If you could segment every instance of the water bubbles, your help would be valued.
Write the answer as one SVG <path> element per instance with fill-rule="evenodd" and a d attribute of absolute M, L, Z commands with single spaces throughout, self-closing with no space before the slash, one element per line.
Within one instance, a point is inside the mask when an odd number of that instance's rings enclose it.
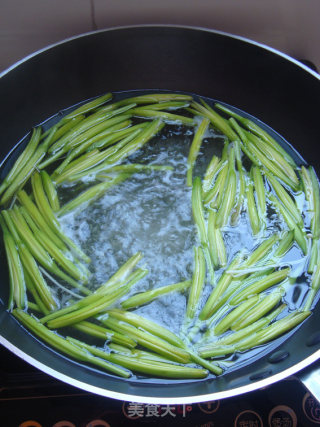
<path fill-rule="evenodd" d="M 136 153 L 130 160 L 136 163 L 163 165 L 171 165 L 173 170 L 163 171 L 149 170 L 138 172 L 126 181 L 110 190 L 99 200 L 82 211 L 67 215 L 62 220 L 62 226 L 67 235 L 79 244 L 92 260 L 91 270 L 93 274 L 90 285 L 95 288 L 102 284 L 129 258 L 136 252 L 141 251 L 145 258 L 139 263 L 149 270 L 149 274 L 132 289 L 131 293 L 155 287 L 167 285 L 188 279 L 192 268 L 193 256 L 192 248 L 195 243 L 196 235 L 191 212 L 191 189 L 185 185 L 187 155 L 191 141 L 191 135 L 187 139 L 184 133 L 173 132 L 164 138 L 157 138 Z M 175 312 L 177 312 L 179 303 L 177 301 Z M 167 311 L 162 303 L 162 310 Z"/>

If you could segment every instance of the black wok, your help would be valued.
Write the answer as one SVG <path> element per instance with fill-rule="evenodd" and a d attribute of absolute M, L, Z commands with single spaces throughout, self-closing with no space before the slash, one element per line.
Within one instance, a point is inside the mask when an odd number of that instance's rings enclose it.
<path fill-rule="evenodd" d="M 189 92 L 213 98 L 235 106 L 257 117 L 275 129 L 301 153 L 307 162 L 315 166 L 319 177 L 320 163 L 315 155 L 319 140 L 320 82 L 318 75 L 292 59 L 273 50 L 244 39 L 203 29 L 163 26 L 146 26 L 131 28 L 121 28 L 92 33 L 68 40 L 35 54 L 3 73 L 0 83 L 1 150 L 0 155 L 2 159 L 31 128 L 62 109 L 81 101 L 109 91 L 144 89 L 163 89 Z M 25 331 L 5 309 L 5 305 L 0 304 L 0 340 L 3 345 L 28 362 L 49 374 L 66 382 L 95 393 L 120 399 L 144 402 L 171 403 L 184 403 L 213 400 L 254 390 L 298 372 L 317 361 L 320 356 L 320 305 L 315 309 L 313 314 L 296 330 L 266 347 L 264 351 L 244 365 L 219 377 L 200 381 L 124 380 L 78 364 L 51 350 Z M 1 281 L 0 296 L 4 303 L 7 297 L 8 276 L 3 252 L 0 261 Z"/>

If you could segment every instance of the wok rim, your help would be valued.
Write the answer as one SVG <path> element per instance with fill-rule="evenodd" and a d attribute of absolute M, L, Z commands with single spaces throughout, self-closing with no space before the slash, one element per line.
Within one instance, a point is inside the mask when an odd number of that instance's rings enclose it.
<path fill-rule="evenodd" d="M 26 362 L 45 373 L 59 380 L 88 392 L 114 399 L 149 404 L 153 403 L 162 404 L 189 404 L 223 399 L 240 395 L 261 389 L 296 374 L 313 363 L 320 359 L 320 349 L 311 354 L 299 362 L 282 371 L 267 377 L 248 384 L 222 391 L 198 395 L 175 397 L 160 397 L 154 396 L 150 397 L 141 395 L 117 392 L 109 389 L 103 388 L 84 382 L 60 372 L 41 362 L 23 351 L 18 347 L 0 335 L 0 344 Z M 78 39 L 91 36 L 96 34 L 124 30 L 128 30 L 146 28 L 164 28 L 181 29 L 215 34 L 238 40 L 263 49 L 279 56 L 297 66 L 320 81 L 320 74 L 310 68 L 291 56 L 277 49 L 260 42 L 245 37 L 222 31 L 199 26 L 167 24 L 142 24 L 140 25 L 129 25 L 117 26 L 86 32 L 69 37 L 57 42 L 53 43 L 33 52 L 14 63 L 0 73 L 0 78 L 6 76 L 7 74 L 34 57 L 63 44 L 71 42 Z"/>
<path fill-rule="evenodd" d="M 276 54 L 293 63 L 320 80 L 320 74 L 296 59 L 285 53 L 264 43 L 258 42 L 252 39 L 231 33 L 200 26 L 165 24 L 143 24 L 139 25 L 131 25 L 115 26 L 113 27 L 90 31 L 72 36 L 50 44 L 27 55 L 14 63 L 0 73 L 0 78 L 30 59 L 42 53 L 55 47 L 83 37 L 105 32 L 121 30 L 145 28 L 173 28 L 190 30 L 207 32 L 216 34 L 239 40 L 264 49 Z"/>
<path fill-rule="evenodd" d="M 70 385 L 91 393 L 118 400 L 126 401 L 149 404 L 189 404 L 212 401 L 238 396 L 247 393 L 269 386 L 277 382 L 285 379 L 299 372 L 313 363 L 320 359 L 320 350 L 318 350 L 306 358 L 292 366 L 278 373 L 246 385 L 229 389 L 230 390 L 216 392 L 207 394 L 178 397 L 151 397 L 117 392 L 107 389 L 95 386 L 79 380 L 55 370 L 24 352 L 0 335 L 0 343 L 17 356 L 41 371 L 53 377 Z"/>

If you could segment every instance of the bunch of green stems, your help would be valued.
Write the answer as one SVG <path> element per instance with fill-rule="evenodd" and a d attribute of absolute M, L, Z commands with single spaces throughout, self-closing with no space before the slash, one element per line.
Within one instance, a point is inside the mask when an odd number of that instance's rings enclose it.
<path fill-rule="evenodd" d="M 33 130 L 29 141 L 0 185 L 1 225 L 10 278 L 10 290 L 8 307 L 22 324 L 50 345 L 77 360 L 94 364 L 113 374 L 127 378 L 132 372 L 170 378 L 205 378 L 209 372 L 219 376 L 223 370 L 218 361 L 237 351 L 246 351 L 269 341 L 296 327 L 308 317 L 320 287 L 319 249 L 320 227 L 320 204 L 319 185 L 314 169 L 306 166 L 298 167 L 292 157 L 270 134 L 248 118 L 217 102 L 213 108 L 203 100 L 197 102 L 188 94 L 154 93 L 124 99 L 111 103 L 112 95 L 107 94 L 81 105 L 43 133 L 39 126 Z M 94 202 L 113 186 L 119 185 L 133 174 L 146 169 L 169 170 L 169 166 L 126 163 L 130 156 L 154 138 L 164 126 L 175 124 L 195 128 L 187 161 L 186 185 L 191 187 L 191 205 L 199 243 L 194 248 L 193 275 L 180 282 L 134 294 L 134 285 L 149 272 L 137 266 L 142 257 L 141 253 L 135 254 L 95 291 L 86 286 L 91 278 L 89 257 L 62 231 L 60 217 Z M 180 335 L 131 311 L 173 292 L 184 292 L 187 297 L 185 321 Z M 285 291 L 294 279 L 291 267 L 283 259 L 295 244 L 307 261 L 310 278 L 310 291 L 302 309 L 286 314 Z M 226 240 L 227 227 L 236 227 L 245 220 L 249 225 L 256 246 L 249 252 L 244 250 L 230 257 Z M 224 135 L 222 155 L 214 154 L 202 177 L 194 176 L 198 157 L 202 155 L 202 143 L 210 134 L 210 129 Z M 86 188 L 62 206 L 59 200 L 59 188 L 74 182 L 82 186 Z M 62 280 L 62 287 L 74 297 L 66 306 L 60 307 L 51 285 Z M 282 220 L 281 231 L 268 235 L 268 213 L 272 209 Z M 308 219 L 297 200 L 302 194 L 308 206 Z M 78 339 L 80 333 L 103 345 L 99 347 Z"/>
<path fill-rule="evenodd" d="M 198 294 L 190 293 L 188 307 L 196 306 L 192 313 L 194 324 L 187 338 L 198 340 L 197 331 L 207 329 L 202 340 L 213 340 L 211 353 L 200 350 L 200 354 L 206 357 L 222 357 L 240 349 L 242 351 L 267 341 L 262 332 L 254 342 L 253 338 L 247 346 L 213 350 L 224 343 L 224 338 L 230 329 L 236 331 L 229 335 L 244 339 L 249 334 L 262 329 L 268 337 L 269 329 L 273 331 L 269 338 L 275 337 L 277 328 L 272 324 L 268 326 L 285 308 L 285 304 L 281 304 L 288 285 L 293 282 L 289 265 L 281 267 L 283 259 L 296 242 L 301 252 L 302 257 L 309 261 L 309 272 L 313 273 L 309 295 L 300 315 L 299 310 L 274 323 L 279 325 L 279 334 L 296 326 L 310 314 L 310 308 L 320 287 L 318 263 L 319 259 L 319 218 L 320 210 L 319 183 L 312 168 L 298 167 L 292 157 L 264 130 L 249 119 L 220 104 L 215 104 L 215 110 L 201 99 L 201 103 L 192 102 L 188 111 L 202 118 L 202 124 L 206 118 L 215 130 L 222 132 L 226 138 L 221 157 L 214 155 L 209 163 L 202 181 L 196 176 L 193 181 L 193 188 L 199 188 L 202 184 L 202 195 L 193 213 L 198 230 L 200 245 L 196 252 L 210 248 L 210 256 L 213 267 L 221 272 L 219 278 L 215 279 L 209 296 L 200 306 L 201 294 L 199 290 L 205 289 L 205 266 L 202 260 L 201 285 L 194 285 L 198 290 Z M 240 253 L 228 261 L 228 256 L 224 239 L 224 229 L 237 225 L 243 213 L 246 213 L 253 237 L 261 242 L 251 254 L 247 255 Z M 274 210 L 283 221 L 283 233 L 267 237 L 267 213 Z M 312 244 L 307 230 L 309 226 L 298 200 L 301 195 L 301 187 L 304 192 L 306 201 L 309 205 Z M 192 166 L 188 170 L 188 183 L 196 158 L 193 144 L 191 150 Z M 199 263 L 195 262 L 195 272 L 199 267 Z M 196 155 L 200 152 L 198 140 Z M 226 117 L 215 111 L 219 109 Z M 269 314 L 274 312 L 276 316 Z"/>

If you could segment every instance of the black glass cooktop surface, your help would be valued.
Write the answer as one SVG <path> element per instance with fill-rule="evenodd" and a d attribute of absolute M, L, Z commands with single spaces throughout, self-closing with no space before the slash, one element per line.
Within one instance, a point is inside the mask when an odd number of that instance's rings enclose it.
<path fill-rule="evenodd" d="M 157 426 L 180 425 L 200 427 L 309 427 L 320 425 L 320 405 L 296 378 L 292 377 L 260 390 L 235 397 L 211 402 L 182 405 L 158 405 L 119 401 L 92 394 L 61 382 L 35 369 L 1 347 L 0 356 L 0 425 L 4 427 L 95 427 L 151 425 Z"/>

